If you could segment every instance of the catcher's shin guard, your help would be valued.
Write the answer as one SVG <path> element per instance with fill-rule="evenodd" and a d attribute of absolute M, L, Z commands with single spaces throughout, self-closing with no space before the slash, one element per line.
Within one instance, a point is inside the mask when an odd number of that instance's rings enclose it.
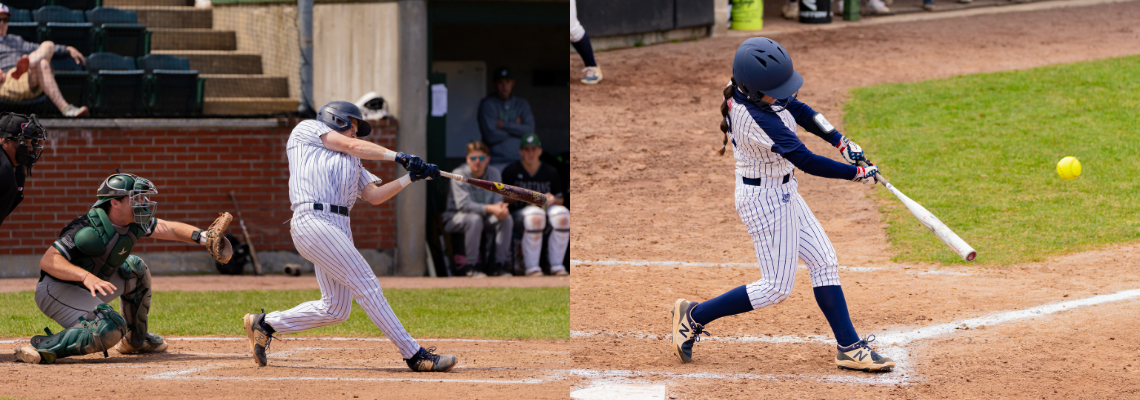
<path fill-rule="evenodd" d="M 158 346 L 165 350 L 166 345 L 162 338 L 155 335 L 148 335 L 148 317 L 152 294 L 151 287 L 151 277 L 148 267 L 139 257 L 132 255 L 120 266 L 119 273 L 126 282 L 127 292 L 120 297 L 121 307 L 128 331 L 128 335 L 122 339 L 128 346 L 116 345 L 116 350 L 124 354 L 141 351 L 146 352 L 156 352 Z"/>
<path fill-rule="evenodd" d="M 850 346 L 844 347 L 837 346 L 837 355 L 835 361 L 839 369 L 857 370 L 867 372 L 888 372 L 892 370 L 896 363 L 889 358 L 880 356 L 867 345 L 875 340 L 874 335 L 869 335 L 868 337 Z"/>
<path fill-rule="evenodd" d="M 699 335 L 703 334 L 710 335 L 704 330 L 702 325 L 698 324 L 692 320 L 691 313 L 692 309 L 696 307 L 697 302 L 691 302 L 683 299 L 677 299 L 672 310 L 672 338 L 671 345 L 675 353 L 683 364 L 691 362 L 693 345 L 699 340 Z"/>
<path fill-rule="evenodd" d="M 273 338 L 271 333 L 263 326 L 265 315 L 263 308 L 261 313 L 254 313 L 246 314 L 244 318 L 244 325 L 250 345 L 250 349 L 255 362 L 258 366 L 263 367 L 267 365 L 267 353 L 271 342 Z"/>
<path fill-rule="evenodd" d="M 457 365 L 457 356 L 445 354 L 434 355 L 435 347 L 427 348 L 421 347 L 417 354 L 411 358 L 405 360 L 407 364 L 413 371 L 420 372 L 448 372 Z"/>
<path fill-rule="evenodd" d="M 52 334 L 48 330 L 49 336 L 37 336 L 32 338 L 32 344 L 43 357 L 40 363 L 49 364 L 60 358 L 83 355 L 102 352 L 107 357 L 107 351 L 126 335 L 126 321 L 108 305 L 100 303 L 94 312 L 95 318 L 90 321 L 80 318 L 80 323 L 74 327 L 68 328 L 56 334 Z"/>

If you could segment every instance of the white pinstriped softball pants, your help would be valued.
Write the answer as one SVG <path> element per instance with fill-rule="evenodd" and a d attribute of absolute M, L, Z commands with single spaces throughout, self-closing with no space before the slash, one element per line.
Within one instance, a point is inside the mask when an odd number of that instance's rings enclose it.
<path fill-rule="evenodd" d="M 795 282 L 798 260 L 802 260 L 808 268 L 813 287 L 839 285 L 837 258 L 834 248 L 818 221 L 797 191 L 799 180 L 793 179 L 785 185 L 775 178 L 764 187 L 747 185 L 738 177 L 735 192 L 736 208 L 753 241 L 762 278 L 746 287 L 753 308 L 757 309 L 780 303 L 790 295 Z"/>
<path fill-rule="evenodd" d="M 279 333 L 291 333 L 343 322 L 349 318 L 353 299 L 363 308 L 372 321 L 398 348 L 403 358 L 408 359 L 417 353 L 421 347 L 406 331 L 388 304 L 377 279 L 370 267 L 354 246 L 351 234 L 349 217 L 318 211 L 304 211 L 294 215 L 291 224 L 291 232 L 294 243 L 301 256 L 315 264 L 315 271 L 322 294 L 321 299 L 303 303 L 287 311 L 278 311 L 267 314 L 264 320 Z"/>

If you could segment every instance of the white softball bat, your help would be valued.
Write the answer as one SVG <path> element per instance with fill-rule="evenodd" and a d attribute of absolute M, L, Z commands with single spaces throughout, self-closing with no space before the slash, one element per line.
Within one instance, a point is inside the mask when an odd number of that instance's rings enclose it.
<path fill-rule="evenodd" d="M 931 230 L 935 235 L 957 253 L 961 257 L 965 260 L 971 262 L 976 258 L 976 251 L 935 216 L 921 205 L 908 197 L 888 182 L 881 173 L 876 175 L 876 181 L 892 192 L 924 226 Z M 860 160 L 859 165 L 864 166 L 867 164 Z"/>

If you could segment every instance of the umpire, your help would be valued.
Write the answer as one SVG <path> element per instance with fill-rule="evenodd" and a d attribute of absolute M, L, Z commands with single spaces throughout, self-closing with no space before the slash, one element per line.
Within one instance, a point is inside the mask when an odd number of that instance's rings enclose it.
<path fill-rule="evenodd" d="M 4 156 L 0 158 L 0 225 L 23 199 L 23 192 L 26 174 L 30 175 L 32 165 L 39 160 L 43 150 L 44 129 L 34 114 L 29 116 L 13 113 L 0 113 L 0 147 L 3 151 Z"/>

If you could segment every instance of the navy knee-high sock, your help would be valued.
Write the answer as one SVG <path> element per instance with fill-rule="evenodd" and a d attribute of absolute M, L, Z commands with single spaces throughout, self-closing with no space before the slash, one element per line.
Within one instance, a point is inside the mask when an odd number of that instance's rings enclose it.
<path fill-rule="evenodd" d="M 698 304 L 693 310 L 691 314 L 694 321 L 699 324 L 704 325 L 716 319 L 727 316 L 739 314 L 753 310 L 753 307 L 747 293 L 746 286 L 742 285 L 706 302 Z"/>
<path fill-rule="evenodd" d="M 841 286 L 823 286 L 813 288 L 814 294 L 818 305 L 824 314 L 830 325 L 836 338 L 838 345 L 843 346 L 848 346 L 859 341 L 859 337 L 850 319 L 848 310 Z"/>
<path fill-rule="evenodd" d="M 596 67 L 597 64 L 594 58 L 594 55 L 588 34 L 583 34 L 583 38 L 577 42 L 573 42 L 572 45 L 580 55 L 584 62 L 585 66 L 590 67 Z"/>

